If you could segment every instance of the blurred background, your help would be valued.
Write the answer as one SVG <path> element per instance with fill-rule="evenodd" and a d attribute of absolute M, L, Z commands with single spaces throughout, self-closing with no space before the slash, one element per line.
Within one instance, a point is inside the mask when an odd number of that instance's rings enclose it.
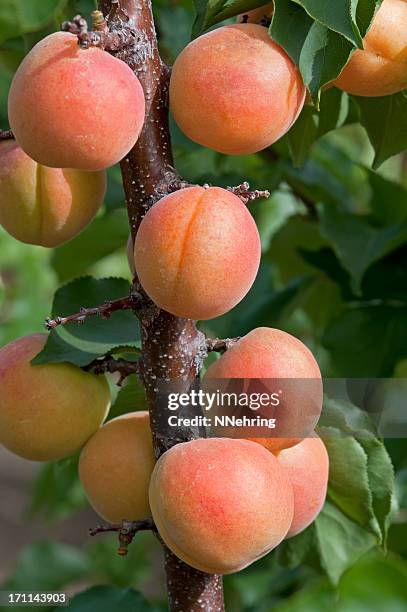
<path fill-rule="evenodd" d="M 249 296 L 230 313 L 201 327 L 208 333 L 221 337 L 241 335 L 260 325 L 281 328 L 299 337 L 314 351 L 324 376 L 383 377 L 407 378 L 407 244 L 375 246 L 388 229 L 407 220 L 407 154 L 401 154 L 385 162 L 376 173 L 371 168 L 374 153 L 351 101 L 344 94 L 325 94 L 342 96 L 338 128 L 320 137 L 301 152 L 294 136 L 287 136 L 268 151 L 247 157 L 230 158 L 202 148 L 189 141 L 172 125 L 172 133 L 177 169 L 191 183 L 213 183 L 224 187 L 248 180 L 253 188 L 272 190 L 272 197 L 249 205 L 261 234 L 263 253 L 260 274 Z M 87 529 L 101 522 L 86 503 L 76 475 L 76 458 L 41 466 L 20 459 L 0 449 L 0 580 L 7 589 L 62 589 L 74 594 L 93 584 L 135 588 L 145 595 L 137 610 L 166 609 L 161 553 L 151 534 L 139 534 L 126 559 L 117 557 L 115 537 L 88 538 Z M 227 608 L 234 611 L 262 612 L 267 610 L 313 612 L 330 608 L 348 612 L 405 611 L 407 603 L 407 524 L 407 465 L 405 440 L 385 440 L 396 474 L 396 496 L 386 552 L 368 546 L 365 555 L 356 550 L 358 533 L 343 531 L 341 537 L 350 539 L 345 562 L 337 572 L 324 566 L 316 553 L 298 559 L 289 548 L 267 557 L 225 581 Z M 21 244 L 0 229 L 0 346 L 22 335 L 43 330 L 43 319 L 50 314 L 55 290 L 76 277 L 90 274 L 97 278 L 116 276 L 131 280 L 126 255 L 128 229 L 119 168 L 109 170 L 109 186 L 104 209 L 82 235 L 54 251 Z M 9 0 L 0 11 L 0 128 L 8 128 L 6 106 L 9 83 L 21 59 L 36 42 L 78 12 L 87 17 L 96 4 L 90 0 Z M 193 18 L 192 3 L 186 0 L 154 0 L 162 56 L 170 64 L 189 40 Z"/>

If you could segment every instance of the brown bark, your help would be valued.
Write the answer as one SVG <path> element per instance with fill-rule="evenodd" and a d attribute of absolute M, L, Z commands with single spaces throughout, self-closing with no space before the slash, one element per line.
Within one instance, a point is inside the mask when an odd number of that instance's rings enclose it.
<path fill-rule="evenodd" d="M 134 238 L 143 215 L 168 187 L 179 179 L 174 169 L 168 124 L 168 92 L 169 70 L 161 61 L 158 51 L 150 0 L 121 0 L 119 4 L 111 0 L 103 0 L 98 4 L 105 15 L 110 15 L 109 22 L 110 30 L 130 27 L 137 31 L 137 41 L 132 52 L 127 49 L 120 57 L 133 68 L 143 87 L 146 100 L 146 117 L 144 127 L 136 146 L 122 162 L 121 167 L 131 230 Z M 140 365 L 141 376 L 146 389 L 150 412 L 153 442 L 157 457 L 178 442 L 204 436 L 205 432 L 190 428 L 181 428 L 175 432 L 166 426 L 166 392 L 168 384 L 177 384 L 177 391 L 187 391 L 195 384 L 206 350 L 205 337 L 197 330 L 193 321 L 176 317 L 158 309 L 147 299 L 145 305 L 139 312 L 142 341 Z M 222 578 L 197 571 L 177 559 L 169 550 L 165 548 L 165 560 L 169 604 L 171 611 L 193 612 L 197 611 L 220 612 L 224 609 L 223 598 Z"/>

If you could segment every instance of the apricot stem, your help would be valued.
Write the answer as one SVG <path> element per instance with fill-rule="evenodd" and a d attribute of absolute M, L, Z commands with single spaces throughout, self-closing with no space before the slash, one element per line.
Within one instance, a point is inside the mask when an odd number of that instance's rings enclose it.
<path fill-rule="evenodd" d="M 249 201 L 253 201 L 260 198 L 269 198 L 271 193 L 267 190 L 250 190 L 250 184 L 246 181 L 241 184 L 235 187 L 227 187 L 227 190 L 238 196 L 246 205 Z"/>
<path fill-rule="evenodd" d="M 215 339 L 209 338 L 206 339 L 206 347 L 208 352 L 218 352 L 222 353 L 230 348 L 240 340 L 240 336 L 235 338 L 220 339 L 218 338 Z"/>
<path fill-rule="evenodd" d="M 128 552 L 128 547 L 137 533 L 141 531 L 149 531 L 158 532 L 152 519 L 147 518 L 142 520 L 134 521 L 128 521 L 124 520 L 119 524 L 110 524 L 100 525 L 89 529 L 89 536 L 97 536 L 99 533 L 114 532 L 118 533 L 119 544 L 118 553 L 121 556 L 126 556 Z"/>
<path fill-rule="evenodd" d="M 125 379 L 132 374 L 139 374 L 140 368 L 138 360 L 133 361 L 122 359 L 116 359 L 109 355 L 108 355 L 100 359 L 96 359 L 83 369 L 87 371 L 91 371 L 96 374 L 112 373 L 120 373 L 120 378 L 116 385 L 121 386 Z"/>
<path fill-rule="evenodd" d="M 0 130 L 0 141 L 3 140 L 13 140 L 14 138 L 13 132 L 10 130 Z"/>

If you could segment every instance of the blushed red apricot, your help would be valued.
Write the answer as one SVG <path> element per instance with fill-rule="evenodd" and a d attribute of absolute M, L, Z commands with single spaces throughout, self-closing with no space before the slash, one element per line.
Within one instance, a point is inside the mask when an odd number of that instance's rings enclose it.
<path fill-rule="evenodd" d="M 290 481 L 276 458 L 260 445 L 244 440 L 216 439 L 199 439 L 190 442 L 178 444 L 162 455 L 155 466 L 150 483 L 150 505 L 153 517 L 161 537 L 174 554 L 191 566 L 207 573 L 229 574 L 240 570 L 266 554 L 278 545 L 286 535 L 293 517 L 293 493 Z"/>
<path fill-rule="evenodd" d="M 358 49 L 354 52 L 338 78 L 334 82 L 335 86 L 351 94 L 370 97 L 385 96 L 401 91 L 407 87 L 407 0 L 384 0 L 374 18 L 371 26 L 364 39 L 364 50 Z"/>
<path fill-rule="evenodd" d="M 79 48 L 77 37 L 69 33 L 56 32 L 41 40 L 27 55 L 16 72 L 9 93 L 8 110 L 10 125 L 19 145 L 34 160 L 49 167 L 70 168 L 92 171 L 104 169 L 120 161 L 136 143 L 144 122 L 145 104 L 143 90 L 135 74 L 125 63 L 106 52 L 94 47 L 84 50 Z"/>
<path fill-rule="evenodd" d="M 14 237 L 22 242 L 47 247 L 56 247 L 70 240 L 82 231 L 94 217 L 102 204 L 106 189 L 106 173 L 102 171 L 92 173 L 70 169 L 49 168 L 38 164 L 26 155 L 14 141 L 5 141 L 0 143 L 0 224 Z"/>
<path fill-rule="evenodd" d="M 43 348 L 47 339 L 47 334 L 34 334 L 16 340 L 0 349 L 0 443 L 17 455 L 33 461 L 48 461 L 68 457 L 80 449 L 103 422 L 109 410 L 110 404 L 110 392 L 105 376 L 96 376 L 68 363 L 59 364 L 31 365 L 31 361 Z"/>
<path fill-rule="evenodd" d="M 191 42 L 181 53 L 174 64 L 170 84 L 170 108 L 179 127 L 191 140 L 222 153 L 234 155 L 254 153 L 268 147 L 286 133 L 298 117 L 305 99 L 305 89 L 299 71 L 282 48 L 271 39 L 266 28 L 253 24 L 235 24 L 221 27 L 206 34 Z"/>
<path fill-rule="evenodd" d="M 237 19 L 238 23 L 251 23 L 264 25 L 260 22 L 271 19 L 274 11 L 274 4 L 275 3 L 271 2 L 262 6 L 251 10 L 239 15 Z"/>
<path fill-rule="evenodd" d="M 313 431 L 321 413 L 323 394 L 321 375 L 317 362 L 309 349 L 300 340 L 285 332 L 274 328 L 261 327 L 253 330 L 231 347 L 216 361 L 210 365 L 202 380 L 202 386 L 206 392 L 214 392 L 218 389 L 222 392 L 238 391 L 249 395 L 262 393 L 277 394 L 278 404 L 274 406 L 264 406 L 255 410 L 237 405 L 239 414 L 252 418 L 259 416 L 263 418 L 276 419 L 275 429 L 247 427 L 215 426 L 214 430 L 217 435 L 239 438 L 247 438 L 262 444 L 272 452 L 294 445 Z M 231 411 L 228 405 L 215 407 L 215 414 L 230 415 Z"/>
<path fill-rule="evenodd" d="M 150 477 L 155 464 L 155 457 L 152 444 L 148 411 L 141 411 L 126 414 L 109 421 L 92 436 L 82 450 L 79 465 L 79 476 L 87 497 L 96 512 L 108 522 L 117 523 L 123 520 L 139 520 L 150 516 L 148 493 Z"/>
<path fill-rule="evenodd" d="M 325 446 L 322 440 L 318 436 L 306 438 L 296 446 L 280 451 L 277 458 L 282 467 L 286 470 L 293 487 L 294 495 L 294 515 L 292 523 L 286 537 L 291 537 L 301 532 L 313 522 L 320 512 L 325 501 L 329 474 L 329 457 Z"/>
<path fill-rule="evenodd" d="M 161 308 L 175 315 L 193 319 L 211 319 L 228 311 L 240 301 L 249 290 L 256 276 L 259 264 L 261 247 L 259 235 L 254 221 L 246 207 L 238 197 L 225 189 L 217 188 L 190 187 L 175 192 L 158 201 L 146 214 L 139 228 L 135 241 L 135 265 L 138 276 L 143 287 L 152 300 Z"/>

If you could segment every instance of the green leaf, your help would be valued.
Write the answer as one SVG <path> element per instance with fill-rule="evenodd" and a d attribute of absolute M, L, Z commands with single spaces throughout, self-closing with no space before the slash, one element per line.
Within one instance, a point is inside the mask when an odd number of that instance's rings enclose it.
<path fill-rule="evenodd" d="M 141 593 L 130 588 L 122 589 L 106 585 L 92 587 L 74 597 L 70 602 L 69 608 L 70 612 L 94 612 L 96 609 L 99 612 L 113 612 L 117 611 L 124 612 L 150 612 L 153 608 Z"/>
<path fill-rule="evenodd" d="M 307 529 L 295 536 L 285 540 L 279 545 L 276 552 L 278 563 L 282 566 L 289 569 L 294 569 L 303 563 L 307 557 L 312 547 L 316 544 L 314 525 L 310 525 Z"/>
<path fill-rule="evenodd" d="M 324 0 L 292 0 L 303 7 L 311 17 L 323 25 L 348 39 L 355 47 L 363 48 L 363 44 L 362 37 L 351 10 L 352 4 L 352 0 L 345 0 L 341 2 L 332 2 L 328 3 Z M 371 0 L 371 4 L 375 6 L 375 2 Z"/>
<path fill-rule="evenodd" d="M 329 324 L 323 337 L 323 344 L 330 353 L 335 375 L 347 377 L 390 377 L 399 361 L 407 356 L 407 309 L 396 304 L 392 305 L 372 304 L 358 305 L 347 308 Z"/>
<path fill-rule="evenodd" d="M 29 510 L 30 514 L 42 513 L 48 520 L 59 520 L 72 513 L 79 508 L 85 507 L 87 503 L 78 476 L 78 461 L 79 457 L 75 456 L 67 459 L 47 463 L 41 467 L 34 481 L 32 497 L 30 501 Z"/>
<path fill-rule="evenodd" d="M 26 33 L 33 32 L 42 28 L 53 21 L 58 13 L 63 9 L 66 4 L 67 0 L 2 0 L 0 7 L 0 43 L 6 40 Z"/>
<path fill-rule="evenodd" d="M 353 289 L 356 294 L 360 293 L 360 285 L 366 271 L 373 263 L 396 249 L 407 241 L 407 221 L 381 229 L 377 229 L 369 224 L 366 219 L 359 215 L 354 215 L 333 206 L 320 204 L 317 208 L 321 224 L 320 227 L 322 236 L 330 241 L 339 260 L 351 276 Z"/>
<path fill-rule="evenodd" d="M 322 436 L 328 451 L 330 460 L 329 485 L 329 497 L 349 518 L 374 535 L 378 541 L 382 541 L 382 534 L 373 509 L 373 497 L 368 476 L 368 457 L 359 441 L 352 437 L 335 437 L 331 429 L 330 435 Z"/>
<path fill-rule="evenodd" d="M 294 167 L 302 167 L 309 155 L 310 149 L 317 136 L 318 130 L 318 118 L 313 107 L 305 104 L 299 117 L 287 134 L 287 139 L 290 152 Z"/>
<path fill-rule="evenodd" d="M 303 8 L 288 0 L 275 0 L 275 9 L 273 19 L 270 28 L 270 36 L 283 47 L 294 62 L 299 68 L 305 84 L 308 88 L 317 106 L 319 102 L 320 91 L 323 86 L 337 77 L 348 60 L 353 48 L 352 44 L 341 35 L 319 22 L 312 19 Z"/>
<path fill-rule="evenodd" d="M 266 1 L 262 0 L 194 0 L 195 9 L 197 13 L 193 28 L 193 37 L 197 36 L 210 27 L 224 20 L 244 12 L 263 5 Z"/>
<path fill-rule="evenodd" d="M 58 327 L 50 333 L 48 340 L 42 352 L 33 360 L 34 364 L 69 362 L 79 366 L 87 365 L 96 358 L 105 355 L 118 346 L 138 347 L 140 337 L 137 319 L 131 311 L 117 311 L 107 321 L 98 317 L 89 318 L 82 326 L 74 323 Z M 130 288 L 128 281 L 119 278 L 97 279 L 90 277 L 83 277 L 64 286 L 56 292 L 52 309 L 52 317 L 63 316 L 79 312 L 81 307 L 93 307 L 101 305 L 106 301 L 122 298 L 129 294 Z"/>
<path fill-rule="evenodd" d="M 61 543 L 50 541 L 42 541 L 27 547 L 20 553 L 14 570 L 6 585 L 6 589 L 19 590 L 57 590 L 77 580 L 81 580 L 88 569 L 88 564 L 85 554 L 78 549 Z"/>
<path fill-rule="evenodd" d="M 303 207 L 291 194 L 283 191 L 274 191 L 270 198 L 261 202 L 259 206 L 254 211 L 254 215 L 257 227 L 259 231 L 263 253 L 266 252 L 270 247 L 274 236 L 290 217 L 302 211 Z"/>
<path fill-rule="evenodd" d="M 116 418 L 118 416 L 139 410 L 146 410 L 147 406 L 147 400 L 144 387 L 143 386 L 136 375 L 131 375 L 126 381 L 124 385 L 120 390 L 118 394 L 115 402 L 110 410 L 108 419 Z"/>
<path fill-rule="evenodd" d="M 340 510 L 327 501 L 321 512 L 315 521 L 315 526 L 318 548 L 322 566 L 333 584 L 337 585 L 341 576 L 347 568 L 351 567 L 360 557 L 375 545 L 375 540 L 374 536 L 367 532 L 345 516 Z"/>
<path fill-rule="evenodd" d="M 317 137 L 319 138 L 332 130 L 336 129 L 344 124 L 348 115 L 349 109 L 349 98 L 347 94 L 336 88 L 332 87 L 321 94 Z"/>
<path fill-rule="evenodd" d="M 400 223 L 407 221 L 407 190 L 403 185 L 387 179 L 376 172 L 369 171 L 368 178 L 372 191 L 372 195 L 370 203 L 370 207 L 375 219 L 379 221 L 381 225 L 390 225 Z"/>
<path fill-rule="evenodd" d="M 384 547 L 386 546 L 387 536 L 392 506 L 392 502 L 394 491 L 394 470 L 391 460 L 383 443 L 377 439 L 372 437 L 362 437 L 358 440 L 366 452 L 368 459 L 368 477 L 370 488 L 372 492 L 372 501 L 374 513 L 380 529 Z"/>
<path fill-rule="evenodd" d="M 359 109 L 360 115 L 360 121 L 367 133 L 375 152 L 373 167 L 375 170 L 385 161 L 390 157 L 406 150 L 407 146 L 407 97 L 405 92 L 401 92 L 393 95 L 382 97 L 352 97 Z"/>
<path fill-rule="evenodd" d="M 87 271 L 89 267 L 100 259 L 124 247 L 127 241 L 129 233 L 127 214 L 124 209 L 119 209 L 95 219 L 86 229 L 70 242 L 54 250 L 51 261 L 60 281 L 66 281 Z"/>

